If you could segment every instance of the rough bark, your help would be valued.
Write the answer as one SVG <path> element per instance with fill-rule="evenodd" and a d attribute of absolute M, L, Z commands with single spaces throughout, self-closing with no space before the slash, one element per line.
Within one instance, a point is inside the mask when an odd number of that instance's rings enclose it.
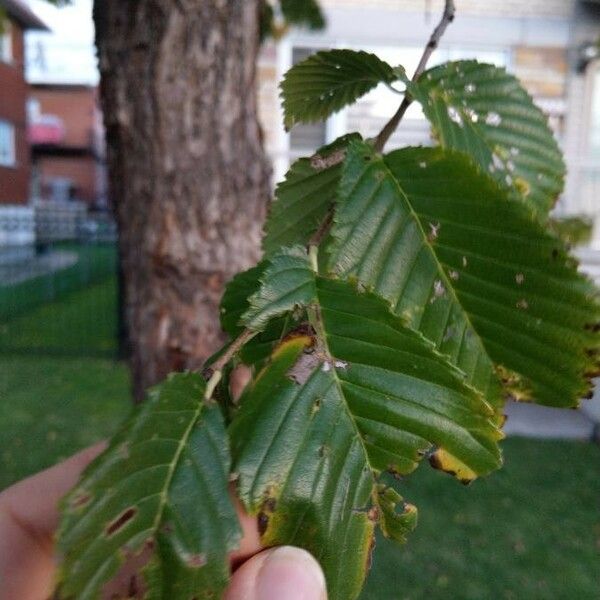
<path fill-rule="evenodd" d="M 218 304 L 224 283 L 232 274 L 254 262 L 258 258 L 261 226 L 270 187 L 270 170 L 265 156 L 257 116 L 255 81 L 258 46 L 258 0 L 95 0 L 94 15 L 101 79 L 101 96 L 107 134 L 110 191 L 115 205 L 120 234 L 119 248 L 124 272 L 125 313 L 135 396 L 139 399 L 145 389 L 173 370 L 199 367 L 222 339 L 218 323 Z"/>

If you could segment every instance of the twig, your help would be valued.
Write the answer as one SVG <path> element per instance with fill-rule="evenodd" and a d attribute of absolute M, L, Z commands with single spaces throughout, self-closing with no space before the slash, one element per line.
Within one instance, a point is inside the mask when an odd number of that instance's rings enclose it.
<path fill-rule="evenodd" d="M 222 376 L 222 372 L 224 367 L 243 346 L 259 332 L 245 329 L 229 346 L 219 358 L 213 363 L 207 367 L 206 371 L 210 374 L 205 391 L 204 399 L 208 401 L 211 397 Z"/>
<path fill-rule="evenodd" d="M 332 205 L 328 210 L 328 211 L 324 219 L 321 223 L 318 228 L 310 238 L 307 245 L 309 246 L 319 246 L 329 231 L 332 224 L 334 211 Z"/>
<path fill-rule="evenodd" d="M 449 24 L 454 20 L 456 10 L 454 0 L 446 0 L 443 14 L 441 19 L 431 35 L 412 78 L 412 82 L 416 82 L 424 70 L 430 57 L 438 45 L 440 40 Z M 376 151 L 381 152 L 389 139 L 397 127 L 413 100 L 413 99 L 407 91 L 397 111 L 386 124 L 378 135 L 374 143 L 374 147 Z"/>

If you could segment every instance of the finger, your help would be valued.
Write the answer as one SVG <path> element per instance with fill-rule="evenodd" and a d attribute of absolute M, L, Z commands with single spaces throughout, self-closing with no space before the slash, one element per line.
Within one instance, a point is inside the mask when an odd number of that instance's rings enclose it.
<path fill-rule="evenodd" d="M 237 403 L 243 391 L 251 379 L 251 371 L 246 365 L 239 365 L 232 371 L 230 378 L 230 388 L 232 397 L 235 403 Z"/>
<path fill-rule="evenodd" d="M 38 537 L 50 539 L 57 526 L 59 517 L 58 504 L 60 500 L 77 482 L 82 472 L 92 460 L 106 448 L 106 442 L 101 442 L 74 455 L 61 463 L 19 482 L 0 494 L 0 510 L 4 509 L 19 522 L 26 523 L 29 531 Z"/>
<path fill-rule="evenodd" d="M 51 590 L 55 565 L 53 549 L 53 538 L 59 519 L 59 502 L 77 482 L 86 466 L 106 448 L 106 443 L 102 442 L 84 450 L 59 464 L 20 482 L 0 494 L 0 580 L 3 584 L 0 594 L 0 600 L 15 598 L 22 600 L 36 600 L 47 596 Z M 231 493 L 242 528 L 243 536 L 239 548 L 229 556 L 233 568 L 261 549 L 260 537 L 256 518 L 248 515 L 235 495 L 232 486 Z M 132 565 L 129 569 L 125 567 L 125 572 L 135 573 L 136 567 Z"/>
<path fill-rule="evenodd" d="M 0 599 L 37 600 L 48 597 L 52 587 L 54 568 L 52 537 L 58 522 L 58 502 L 71 488 L 76 482 L 84 469 L 105 447 L 105 443 L 100 443 L 79 453 L 62 463 L 18 483 L 0 494 L 0 578 L 1 584 Z"/>
<path fill-rule="evenodd" d="M 289 546 L 283 546 L 264 551 L 254 556 L 244 563 L 234 574 L 230 584 L 224 596 L 224 600 L 279 600 L 284 598 L 288 600 L 327 600 L 325 579 L 319 563 L 305 550 Z"/>
<path fill-rule="evenodd" d="M 239 500 L 235 495 L 235 490 L 232 486 L 229 492 L 234 503 L 242 530 L 242 537 L 239 548 L 230 554 L 231 567 L 235 568 L 244 561 L 258 552 L 262 549 L 257 520 L 255 516 L 251 516 L 247 513 Z"/>

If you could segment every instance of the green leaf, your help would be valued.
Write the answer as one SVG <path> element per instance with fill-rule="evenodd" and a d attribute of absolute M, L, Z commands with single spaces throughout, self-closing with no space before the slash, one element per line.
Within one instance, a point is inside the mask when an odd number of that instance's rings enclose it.
<path fill-rule="evenodd" d="M 258 331 L 263 330 L 271 319 L 284 314 L 302 306 L 307 306 L 315 296 L 315 288 L 314 275 L 306 251 L 297 246 L 290 248 L 285 248 L 270 258 L 260 280 L 260 288 L 248 299 L 249 307 L 240 320 L 247 328 Z"/>
<path fill-rule="evenodd" d="M 250 305 L 248 299 L 260 290 L 260 279 L 268 265 L 268 261 L 261 261 L 258 265 L 235 275 L 226 286 L 225 291 L 220 304 L 220 320 L 222 329 L 233 338 L 237 337 L 244 328 L 241 320 L 244 313 L 249 309 Z"/>
<path fill-rule="evenodd" d="M 501 434 L 492 421 L 493 411 L 477 391 L 466 384 L 461 373 L 447 362 L 421 335 L 405 327 L 401 319 L 391 314 L 384 301 L 370 294 L 359 294 L 350 283 L 315 278 L 315 297 L 308 307 L 314 334 L 301 327 L 275 350 L 269 365 L 260 373 L 241 399 L 241 408 L 230 428 L 234 465 L 240 497 L 250 512 L 258 515 L 265 544 L 297 544 L 311 551 L 323 565 L 328 583 L 330 600 L 356 598 L 366 573 L 375 523 L 379 521 L 387 534 L 400 539 L 411 526 L 408 514 L 392 516 L 392 508 L 399 500 L 385 493 L 382 498 L 377 478 L 383 469 L 404 474 L 411 472 L 426 453 L 433 452 L 438 465 L 467 481 L 496 469 L 501 462 L 497 442 Z"/>
<path fill-rule="evenodd" d="M 332 230 L 332 243 L 326 248 L 329 255 L 329 271 L 340 277 L 355 279 L 389 302 L 394 312 L 402 316 L 411 327 L 420 331 L 429 339 L 465 373 L 470 383 L 484 394 L 490 404 L 500 409 L 504 402 L 500 385 L 490 358 L 454 291 L 453 280 L 454 273 L 444 267 L 437 257 L 434 242 L 439 230 L 437 220 L 422 220 L 414 211 L 408 199 L 383 161 L 367 144 L 355 142 L 349 147 L 338 194 L 338 204 Z M 477 174 L 472 167 L 468 174 Z M 431 188 L 437 184 L 431 179 Z"/>
<path fill-rule="evenodd" d="M 150 583 L 153 598 L 185 599 L 218 597 L 227 584 L 229 576 L 228 553 L 238 547 L 241 534 L 236 515 L 228 494 L 228 484 L 230 460 L 222 415 L 216 404 L 202 402 L 205 386 L 200 374 L 173 374 L 162 384 L 151 390 L 148 399 L 113 440 L 108 449 L 86 470 L 80 483 L 65 499 L 58 544 L 62 559 L 58 597 L 81 600 L 100 598 L 105 584 L 115 576 L 126 559 L 142 555 L 147 562 L 140 575 Z"/>
<path fill-rule="evenodd" d="M 263 250 L 267 254 L 277 251 L 280 247 L 299 244 L 306 245 L 310 237 L 318 228 L 325 218 L 334 201 L 343 162 L 348 142 L 362 139 L 358 134 L 349 134 L 320 149 L 311 158 L 302 158 L 293 163 L 285 178 L 276 188 L 274 202 L 271 204 L 264 229 Z"/>
<path fill-rule="evenodd" d="M 509 190 L 512 196 L 521 200 L 536 214 L 544 220 L 564 187 L 565 166 L 562 154 L 543 114 L 535 105 L 531 97 L 514 76 L 510 75 L 502 68 L 473 61 L 458 61 L 444 64 L 426 71 L 416 82 L 409 84 L 410 94 L 421 103 L 435 134 L 442 146 L 467 152 L 484 173 L 488 173 L 504 188 Z"/>
<path fill-rule="evenodd" d="M 254 267 L 238 274 L 227 284 L 220 306 L 221 325 L 224 331 L 229 334 L 232 339 L 237 337 L 245 327 L 242 317 L 250 308 L 249 298 L 256 294 L 260 288 L 260 281 L 269 263 L 265 260 Z M 287 315 L 280 318 L 275 318 L 268 322 L 262 331 L 248 342 L 240 351 L 240 358 L 245 364 L 252 365 L 259 364 L 270 355 L 275 344 L 280 341 L 294 324 L 294 320 L 291 316 Z"/>
<path fill-rule="evenodd" d="M 513 396 L 555 406 L 573 406 L 590 391 L 589 377 L 597 371 L 598 335 L 593 331 L 600 318 L 597 291 L 591 283 L 577 272 L 575 262 L 568 255 L 563 243 L 543 229 L 520 202 L 507 200 L 505 193 L 487 176 L 479 172 L 465 155 L 441 149 L 407 149 L 394 152 L 383 158 L 368 153 L 368 146 L 356 145 L 349 150 L 340 191 L 340 203 L 333 230 L 330 269 L 340 276 L 353 277 L 386 299 L 458 366 L 493 405 L 501 407 L 485 388 L 493 363 Z"/>
<path fill-rule="evenodd" d="M 299 26 L 304 26 L 313 30 L 319 30 L 325 28 L 325 19 L 319 6 L 316 0 L 280 0 L 281 12 L 288 23 Z"/>
<path fill-rule="evenodd" d="M 378 499 L 377 502 L 381 511 L 379 523 L 383 534 L 387 537 L 401 543 L 405 543 L 407 535 L 413 531 L 417 523 L 417 510 L 415 506 L 405 502 L 395 489 L 388 487 L 383 484 L 379 484 L 376 491 Z"/>
<path fill-rule="evenodd" d="M 342 49 L 318 52 L 292 67 L 285 75 L 281 85 L 281 94 L 283 102 L 285 128 L 289 129 L 298 123 L 319 121 L 353 102 L 381 83 L 391 84 L 402 76 L 402 71 L 398 68 L 394 68 L 371 53 Z"/>

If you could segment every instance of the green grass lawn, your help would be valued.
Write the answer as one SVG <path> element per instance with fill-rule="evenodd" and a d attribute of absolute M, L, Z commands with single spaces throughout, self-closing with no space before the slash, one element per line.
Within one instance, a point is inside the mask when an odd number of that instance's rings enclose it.
<path fill-rule="evenodd" d="M 128 374 L 125 366 L 109 359 L 9 356 L 0 356 L 0 490 L 21 478 L 51 465 L 80 449 L 111 434 L 129 410 L 129 393 Z"/>
<path fill-rule="evenodd" d="M 406 545 L 400 547 L 386 540 L 378 539 L 372 571 L 362 600 L 439 598 L 444 599 L 531 599 L 597 600 L 600 596 L 600 449 L 590 444 L 567 441 L 537 441 L 514 438 L 504 442 L 505 466 L 501 471 L 465 487 L 424 465 L 412 476 L 400 484 L 399 491 L 419 508 L 419 524 Z"/>
<path fill-rule="evenodd" d="M 506 463 L 504 470 L 466 487 L 424 465 L 414 475 L 398 483 L 400 492 L 419 507 L 421 521 L 406 546 L 398 546 L 379 538 L 374 554 L 374 563 L 362 600 L 430 599 L 534 599 L 597 600 L 600 596 L 600 448 L 586 443 L 508 439 L 504 444 Z M 0 354 L 0 488 L 52 464 L 100 438 L 110 435 L 129 410 L 128 375 L 123 365 L 105 358 L 67 358 Z M 41 332 L 47 319 L 75 319 L 91 296 L 98 297 L 93 288 L 69 295 L 54 305 L 41 307 L 20 318 L 18 326 L 24 345 Z M 111 339 L 114 323 L 99 323 L 86 334 L 92 347 L 102 347 Z"/>
<path fill-rule="evenodd" d="M 111 277 L 101 282 L 67 294 L 59 301 L 43 304 L 10 320 L 0 323 L 0 351 L 31 353 L 43 351 L 61 354 L 97 356 L 115 356 L 117 352 L 116 333 L 117 329 L 116 312 L 117 302 L 116 279 Z"/>
<path fill-rule="evenodd" d="M 9 320 L 20 314 L 24 314 L 44 304 L 58 300 L 77 290 L 82 289 L 111 277 L 116 271 L 116 249 L 115 244 L 88 244 L 69 242 L 54 244 L 53 249 L 78 253 L 78 261 L 70 267 L 33 278 L 12 286 L 6 286 L 0 285 L 0 324 Z"/>

